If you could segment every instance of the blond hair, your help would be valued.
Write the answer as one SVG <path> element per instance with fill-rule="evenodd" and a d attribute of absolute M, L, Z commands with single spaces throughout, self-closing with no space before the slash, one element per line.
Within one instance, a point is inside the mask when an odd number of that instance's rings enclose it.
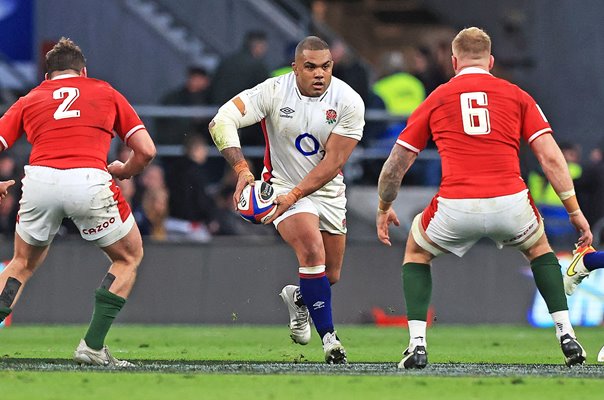
<path fill-rule="evenodd" d="M 452 42 L 452 51 L 454 56 L 463 58 L 480 59 L 491 54 L 491 40 L 488 34 L 482 29 L 475 27 L 471 27 L 462 30 L 458 33 Z"/>

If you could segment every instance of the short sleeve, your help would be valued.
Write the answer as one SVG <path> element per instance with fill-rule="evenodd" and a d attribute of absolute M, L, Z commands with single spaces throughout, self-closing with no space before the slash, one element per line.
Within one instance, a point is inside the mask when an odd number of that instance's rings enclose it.
<path fill-rule="evenodd" d="M 25 99 L 22 97 L 10 107 L 0 119 L 0 141 L 1 149 L 5 150 L 13 145 L 18 138 L 23 134 L 23 115 Z"/>
<path fill-rule="evenodd" d="M 365 111 L 365 107 L 362 98 L 358 95 L 354 96 L 350 96 L 351 102 L 342 108 L 342 115 L 341 117 L 332 131 L 333 133 L 360 141 L 363 135 L 363 130 L 365 123 L 364 117 Z M 329 110 L 328 113 L 334 110 Z"/>
<path fill-rule="evenodd" d="M 552 130 L 548 121 L 541 109 L 532 97 L 526 92 L 522 91 L 521 96 L 521 100 L 523 109 L 522 132 L 522 136 L 529 144 L 531 142 L 543 134 L 551 134 Z"/>
<path fill-rule="evenodd" d="M 277 83 L 275 79 L 269 79 L 251 88 L 243 91 L 231 100 L 238 109 L 242 117 L 242 118 L 238 120 L 238 128 L 248 126 L 256 123 L 263 119 L 270 113 L 273 96 Z"/>
<path fill-rule="evenodd" d="M 127 143 L 128 139 L 137 131 L 145 128 L 143 123 L 131 105 L 121 93 L 114 91 L 115 104 L 116 108 L 116 116 L 113 128 L 124 142 Z"/>
<path fill-rule="evenodd" d="M 400 133 L 396 143 L 416 153 L 421 152 L 426 146 L 431 134 L 430 123 L 430 111 L 431 109 L 428 101 L 424 101 L 409 117 L 405 129 Z"/>

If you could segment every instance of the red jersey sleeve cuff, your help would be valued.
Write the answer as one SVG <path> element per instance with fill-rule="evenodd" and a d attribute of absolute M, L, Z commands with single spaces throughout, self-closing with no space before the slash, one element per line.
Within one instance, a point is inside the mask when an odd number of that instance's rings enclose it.
<path fill-rule="evenodd" d="M 0 144 L 2 145 L 2 149 L 0 149 L 1 150 L 6 150 L 8 147 L 8 145 L 4 137 L 0 136 Z"/>
<path fill-rule="evenodd" d="M 536 132 L 529 137 L 528 142 L 529 144 L 533 141 L 538 137 L 542 135 L 542 134 L 549 133 L 551 134 L 552 133 L 552 129 L 550 128 L 545 128 Z"/>
<path fill-rule="evenodd" d="M 138 125 L 134 127 L 127 132 L 124 137 L 124 143 L 128 144 L 127 143 L 130 137 L 136 132 L 142 129 L 146 129 L 144 125 Z"/>
<path fill-rule="evenodd" d="M 400 139 L 399 138 L 396 142 L 396 144 L 400 145 L 411 151 L 416 153 L 420 153 L 421 150 L 404 141 Z"/>

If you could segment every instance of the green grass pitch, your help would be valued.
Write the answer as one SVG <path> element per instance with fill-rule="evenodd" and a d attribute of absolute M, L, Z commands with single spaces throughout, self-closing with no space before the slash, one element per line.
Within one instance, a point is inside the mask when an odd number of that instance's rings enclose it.
<path fill-rule="evenodd" d="M 233 326 L 116 325 L 106 341 L 115 356 L 133 361 L 139 366 L 135 371 L 113 371 L 95 367 L 77 367 L 69 359 L 86 327 L 77 325 L 29 326 L 14 325 L 0 330 L 0 394 L 7 399 L 206 399 L 388 399 L 392 398 L 445 399 L 569 399 L 596 399 L 604 388 L 604 364 L 598 364 L 595 358 L 604 341 L 604 327 L 576 329 L 578 336 L 588 353 L 588 365 L 569 369 L 563 366 L 562 355 L 552 329 L 537 329 L 524 326 L 493 325 L 455 326 L 435 326 L 428 331 L 429 367 L 421 371 L 400 371 L 395 368 L 407 341 L 406 329 L 399 328 L 380 328 L 372 326 L 340 326 L 338 333 L 349 354 L 349 366 L 325 366 L 319 340 L 315 333 L 309 346 L 292 344 L 285 326 Z"/>

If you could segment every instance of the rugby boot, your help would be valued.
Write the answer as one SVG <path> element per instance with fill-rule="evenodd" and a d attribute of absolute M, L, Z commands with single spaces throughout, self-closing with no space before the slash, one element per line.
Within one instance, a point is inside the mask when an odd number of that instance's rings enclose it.
<path fill-rule="evenodd" d="M 346 352 L 344 348 L 338 338 L 335 331 L 332 333 L 326 333 L 322 340 L 323 342 L 323 347 L 325 355 L 325 361 L 329 364 L 347 364 L 347 357 Z"/>
<path fill-rule="evenodd" d="M 403 358 L 398 365 L 398 368 L 403 369 L 421 369 L 425 368 L 428 362 L 426 347 L 422 345 L 419 345 L 412 349 L 408 348 L 403 353 Z"/>
<path fill-rule="evenodd" d="M 586 361 L 586 352 L 578 341 L 569 334 L 565 334 L 560 338 L 560 342 L 561 348 L 565 358 L 565 363 L 568 367 L 572 367 L 573 365 L 582 364 Z"/>
<path fill-rule="evenodd" d="M 131 368 L 135 366 L 133 363 L 125 360 L 119 360 L 113 357 L 106 346 L 99 350 L 95 350 L 87 346 L 86 341 L 82 338 L 74 353 L 74 357 L 73 358 L 75 362 L 81 365 L 90 365 L 103 366 L 111 368 Z"/>
<path fill-rule="evenodd" d="M 290 327 L 290 338 L 296 343 L 303 345 L 308 344 L 311 338 L 310 316 L 306 305 L 299 306 L 296 304 L 296 300 L 299 296 L 299 288 L 294 285 L 288 285 L 284 287 L 279 295 L 287 306 L 290 318 L 289 329 Z"/>
<path fill-rule="evenodd" d="M 584 279 L 589 276 L 590 272 L 584 265 L 583 258 L 585 255 L 597 251 L 591 246 L 585 246 L 583 247 L 577 247 L 573 253 L 573 258 L 566 271 L 563 277 L 565 293 L 569 296 L 573 294 L 578 286 L 582 281 Z"/>

